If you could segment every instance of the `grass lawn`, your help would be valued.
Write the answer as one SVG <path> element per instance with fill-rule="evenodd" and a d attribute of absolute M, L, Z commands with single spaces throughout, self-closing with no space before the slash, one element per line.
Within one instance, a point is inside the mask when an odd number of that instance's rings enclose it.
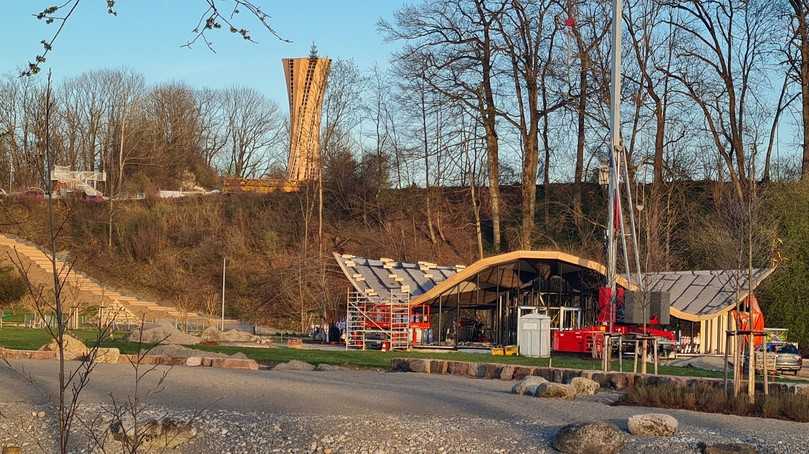
<path fill-rule="evenodd" d="M 549 359 L 503 356 L 495 357 L 487 354 L 456 352 L 424 352 L 416 351 L 406 352 L 402 351 L 394 352 L 342 350 L 336 351 L 296 349 L 287 347 L 261 348 L 210 346 L 198 345 L 192 347 L 201 350 L 231 354 L 240 352 L 261 363 L 275 363 L 293 360 L 300 360 L 315 364 L 320 363 L 361 367 L 388 368 L 392 358 L 401 357 L 421 358 L 477 362 L 493 362 L 519 365 L 548 367 Z M 553 367 L 599 370 L 602 362 L 576 355 L 558 354 L 551 359 Z M 721 378 L 721 373 L 692 368 L 660 366 L 658 371 L 662 374 L 686 376 L 711 377 Z M 624 371 L 632 370 L 632 362 L 627 359 L 624 363 Z M 620 364 L 615 360 L 612 365 L 612 370 L 618 370 Z M 654 366 L 649 365 L 647 370 L 652 371 Z"/>
<path fill-rule="evenodd" d="M 51 341 L 50 336 L 46 329 L 36 329 L 16 327 L 3 327 L 0 331 L 0 346 L 13 349 L 28 350 L 37 350 Z M 117 333 L 113 335 L 113 339 L 108 339 L 101 343 L 101 347 L 116 347 L 123 353 L 133 353 L 137 351 L 138 344 L 126 341 L 122 334 Z M 70 330 L 69 334 L 81 340 L 86 344 L 90 345 L 97 340 L 97 331 L 92 329 L 81 329 L 79 330 Z"/>
<path fill-rule="evenodd" d="M 371 368 L 388 368 L 392 358 L 403 357 L 478 362 L 493 362 L 520 365 L 548 367 L 549 360 L 536 358 L 495 356 L 477 353 L 451 352 L 399 351 L 393 352 L 344 350 L 297 349 L 280 346 L 273 348 L 260 348 L 197 345 L 189 347 L 204 351 L 232 354 L 240 352 L 260 363 L 272 364 L 294 360 L 300 360 L 315 364 L 327 364 Z M 34 329 L 14 327 L 5 327 L 0 330 L 0 346 L 16 349 L 35 350 L 48 343 L 50 339 L 48 333 L 43 329 Z M 600 361 L 577 355 L 557 354 L 552 359 L 553 367 L 598 370 L 602 367 Z M 667 375 L 721 378 L 722 373 L 686 367 L 660 366 L 659 373 Z M 112 339 L 105 340 L 101 346 L 118 348 L 123 353 L 135 353 L 138 349 L 138 343 L 126 341 L 123 333 L 115 333 Z M 71 335 L 80 339 L 89 345 L 97 339 L 97 331 L 90 329 L 70 331 Z M 632 365 L 631 358 L 624 361 L 624 371 L 631 371 Z M 613 361 L 611 370 L 619 370 L 618 361 Z M 651 363 L 647 368 L 650 373 L 653 369 Z"/>

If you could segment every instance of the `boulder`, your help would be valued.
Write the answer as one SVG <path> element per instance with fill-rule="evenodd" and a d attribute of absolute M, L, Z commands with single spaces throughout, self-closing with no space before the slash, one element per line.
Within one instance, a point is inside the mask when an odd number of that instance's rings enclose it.
<path fill-rule="evenodd" d="M 547 382 L 536 387 L 536 397 L 549 398 L 560 398 L 568 400 L 573 400 L 576 396 L 576 389 L 571 385 L 567 385 L 559 383 Z"/>
<path fill-rule="evenodd" d="M 316 365 L 315 370 L 320 371 L 334 371 L 345 370 L 346 368 L 341 366 L 333 365 L 323 363 Z"/>
<path fill-rule="evenodd" d="M 63 337 L 64 353 L 65 359 L 69 360 L 80 359 L 86 356 L 89 352 L 88 347 L 81 341 L 65 333 Z M 56 339 L 52 339 L 51 342 L 41 348 L 40 351 L 58 352 L 58 344 Z"/>
<path fill-rule="evenodd" d="M 309 363 L 297 360 L 292 360 L 287 362 L 276 365 L 272 370 L 281 371 L 313 371 L 315 368 L 315 366 Z"/>
<path fill-rule="evenodd" d="M 678 428 L 678 423 L 677 419 L 669 415 L 663 414 L 653 414 L 648 414 L 634 415 L 629 417 L 627 423 L 628 429 L 631 434 L 638 436 L 653 436 L 657 437 L 674 435 Z"/>
<path fill-rule="evenodd" d="M 515 368 L 514 366 L 503 366 L 501 370 L 500 377 L 500 379 L 505 380 L 512 380 L 514 376 Z"/>
<path fill-rule="evenodd" d="M 131 342 L 139 342 L 149 344 L 155 344 L 192 345 L 198 344 L 203 340 L 199 337 L 184 333 L 177 329 L 171 322 L 165 321 L 161 321 L 158 325 L 148 329 L 144 329 L 141 334 L 140 330 L 134 330 L 129 336 L 128 340 Z"/>
<path fill-rule="evenodd" d="M 591 379 L 583 377 L 573 377 L 569 383 L 576 390 L 576 394 L 585 395 L 593 395 L 597 393 L 600 387 L 599 383 Z"/>
<path fill-rule="evenodd" d="M 120 352 L 118 348 L 98 348 L 96 353 L 95 360 L 96 363 L 113 364 L 118 364 L 120 356 Z"/>
<path fill-rule="evenodd" d="M 409 371 L 419 373 L 428 373 L 430 369 L 430 361 L 423 359 L 410 359 L 409 362 Z"/>
<path fill-rule="evenodd" d="M 528 376 L 513 385 L 512 389 L 512 393 L 522 395 L 527 395 L 536 396 L 538 387 L 548 383 L 545 379 L 541 377 L 532 376 Z"/>
<path fill-rule="evenodd" d="M 626 442 L 626 437 L 623 432 L 614 425 L 604 422 L 593 422 L 595 423 L 572 424 L 564 427 L 559 430 L 553 442 L 553 447 L 559 451 L 565 453 L 588 454 L 614 454 L 620 451 Z"/>
<path fill-rule="evenodd" d="M 149 451 L 162 451 L 166 449 L 173 449 L 194 438 L 197 434 L 197 430 L 188 422 L 181 421 L 168 417 L 138 421 L 136 434 L 134 420 L 128 416 L 110 423 L 110 432 L 112 439 L 122 444 L 132 444 L 136 440 L 141 440 L 140 450 Z"/>
<path fill-rule="evenodd" d="M 703 454 L 757 454 L 757 449 L 752 445 L 744 443 L 717 443 L 713 444 L 702 444 L 702 450 Z"/>
<path fill-rule="evenodd" d="M 220 331 L 214 326 L 210 326 L 204 330 L 200 335 L 201 339 L 206 342 L 219 342 L 220 338 Z"/>
<path fill-rule="evenodd" d="M 185 365 L 189 367 L 198 367 L 202 366 L 202 357 L 196 356 L 192 356 L 194 357 L 187 357 Z"/>

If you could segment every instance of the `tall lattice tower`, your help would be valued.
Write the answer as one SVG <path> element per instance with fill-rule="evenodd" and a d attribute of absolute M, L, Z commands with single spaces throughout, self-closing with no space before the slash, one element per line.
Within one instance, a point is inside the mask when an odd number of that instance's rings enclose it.
<path fill-rule="evenodd" d="M 288 179 L 292 181 L 318 180 L 320 173 L 320 149 L 319 138 L 322 107 L 331 60 L 327 58 L 319 58 L 314 44 L 309 57 L 301 58 L 288 58 L 282 60 L 284 68 L 289 99 L 290 121 L 290 143 L 288 167 Z"/>

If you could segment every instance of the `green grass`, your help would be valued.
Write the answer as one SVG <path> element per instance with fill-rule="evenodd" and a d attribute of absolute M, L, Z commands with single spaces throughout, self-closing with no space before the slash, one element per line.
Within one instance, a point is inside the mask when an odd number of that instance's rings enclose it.
<path fill-rule="evenodd" d="M 315 364 L 321 363 L 359 367 L 388 368 L 391 359 L 399 357 L 433 359 L 475 362 L 493 362 L 529 366 L 548 367 L 549 359 L 505 356 L 496 357 L 486 354 L 455 352 L 421 352 L 417 351 L 405 352 L 357 351 L 311 350 L 282 347 L 266 348 L 232 347 L 198 345 L 192 347 L 200 350 L 230 354 L 241 352 L 250 358 L 262 363 L 277 363 L 292 360 L 300 360 Z M 575 355 L 556 354 L 552 359 L 552 366 L 562 368 L 599 370 L 602 362 Z M 691 368 L 667 366 L 659 366 L 659 373 L 669 375 L 721 378 L 721 373 Z M 633 363 L 627 359 L 624 363 L 624 371 L 630 371 Z M 620 364 L 616 360 L 612 364 L 612 370 L 618 370 Z M 649 365 L 647 370 L 652 371 L 653 367 Z"/>
<path fill-rule="evenodd" d="M 458 352 L 428 352 L 422 351 L 396 352 L 337 350 L 298 349 L 281 346 L 273 348 L 261 348 L 196 345 L 190 347 L 203 351 L 231 354 L 240 352 L 260 363 L 273 364 L 294 360 L 305 361 L 314 364 L 326 364 L 365 368 L 378 368 L 385 369 L 389 367 L 391 359 L 399 357 L 447 360 L 475 362 L 491 362 L 529 366 L 548 367 L 549 359 L 519 357 L 493 356 L 485 354 Z M 50 339 L 48 333 L 43 329 L 36 329 L 13 327 L 4 327 L 0 332 L 0 346 L 16 349 L 36 350 L 48 343 Z M 557 354 L 552 359 L 552 366 L 562 368 L 601 370 L 601 361 L 577 355 Z M 723 373 L 686 367 L 660 366 L 659 373 L 666 375 L 721 378 Z M 113 338 L 103 341 L 101 347 L 116 347 L 123 353 L 134 353 L 138 351 L 139 344 L 125 340 L 125 335 L 121 333 L 114 333 Z M 97 339 L 97 331 L 90 329 L 70 331 L 71 335 L 80 339 L 89 345 Z M 624 371 L 632 371 L 632 360 L 624 360 Z M 614 360 L 610 370 L 617 371 L 620 364 Z M 647 369 L 650 373 L 654 367 L 650 364 Z"/>
<path fill-rule="evenodd" d="M 13 349 L 28 350 L 36 350 L 49 343 L 51 339 L 49 333 L 44 329 L 38 329 L 15 327 L 7 327 L 0 328 L 0 346 Z M 101 347 L 116 347 L 123 353 L 133 353 L 137 351 L 138 344 L 126 341 L 123 334 L 114 333 L 112 339 L 107 339 L 101 343 Z M 81 340 L 86 344 L 90 345 L 96 341 L 98 337 L 98 332 L 93 329 L 82 329 L 78 330 L 70 330 L 69 334 Z"/>

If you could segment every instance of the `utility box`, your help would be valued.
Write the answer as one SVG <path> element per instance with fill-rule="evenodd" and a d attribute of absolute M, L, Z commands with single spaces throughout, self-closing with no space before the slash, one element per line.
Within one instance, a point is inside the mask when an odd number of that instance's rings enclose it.
<path fill-rule="evenodd" d="M 532 357 L 550 357 L 551 349 L 551 343 L 550 316 L 543 314 L 532 313 L 524 315 L 518 319 L 517 336 L 519 352 L 522 356 Z"/>

